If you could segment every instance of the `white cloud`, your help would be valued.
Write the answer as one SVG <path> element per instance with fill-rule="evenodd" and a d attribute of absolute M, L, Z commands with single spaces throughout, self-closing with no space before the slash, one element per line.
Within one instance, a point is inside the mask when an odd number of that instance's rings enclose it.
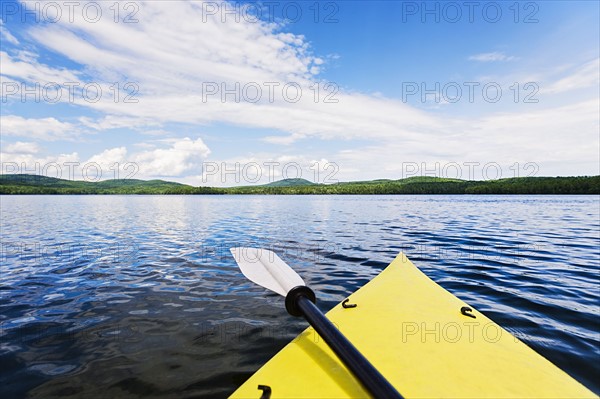
<path fill-rule="evenodd" d="M 20 116 L 12 115 L 4 115 L 0 117 L 0 127 L 2 135 L 22 137 L 29 139 L 33 139 L 49 141 L 60 140 L 73 140 L 79 133 L 76 126 L 67 122 L 62 122 L 52 117 L 46 118 L 24 118 Z"/>
<path fill-rule="evenodd" d="M 548 93 L 560 93 L 572 90 L 597 86 L 600 82 L 600 58 L 597 58 L 577 67 L 571 72 L 571 74 L 562 78 L 548 86 L 544 91 Z"/>
<path fill-rule="evenodd" d="M 508 56 L 502 52 L 491 52 L 487 53 L 482 53 L 469 56 L 468 60 L 472 61 L 485 62 L 510 61 L 517 59 L 513 56 Z"/>
<path fill-rule="evenodd" d="M 212 96 L 206 102 L 202 95 L 209 84 L 216 84 L 222 88 L 251 83 L 263 87 L 264 91 L 261 102 L 267 103 L 268 84 L 274 82 L 280 86 L 276 103 L 282 103 L 281 86 L 287 82 L 302 84 L 306 98 L 312 77 L 325 62 L 312 54 L 304 36 L 280 31 L 282 25 L 260 21 L 252 23 L 243 19 L 238 23 L 232 15 L 222 23 L 220 14 L 206 16 L 202 3 L 188 1 L 170 2 L 139 2 L 139 24 L 113 23 L 112 17 L 95 23 L 86 22 L 79 13 L 75 13 L 75 20 L 71 23 L 65 18 L 54 24 L 40 24 L 29 29 L 28 36 L 55 52 L 83 66 L 81 71 L 52 67 L 39 62 L 35 54 L 27 53 L 14 54 L 2 53 L 3 79 L 25 80 L 30 83 L 69 82 L 100 84 L 103 95 L 98 102 L 84 101 L 78 89 L 72 101 L 68 92 L 61 96 L 61 100 L 103 112 L 106 116 L 99 121 L 81 120 L 89 127 L 100 130 L 123 126 L 140 128 L 168 122 L 205 123 L 220 121 L 246 124 L 237 113 L 242 108 L 245 114 L 269 112 L 269 107 L 257 108 L 242 100 L 240 104 L 223 103 L 220 96 Z M 137 103 L 125 103 L 124 98 L 127 94 L 123 87 L 128 82 L 140 89 L 133 96 Z M 104 8 L 102 15 L 114 15 L 109 3 L 97 3 Z M 115 99 L 113 85 L 119 81 L 119 98 Z M 69 14 L 66 8 L 62 15 Z"/>
<path fill-rule="evenodd" d="M 237 22 L 233 16 L 222 22 L 220 14 L 208 15 L 204 12 L 202 3 L 186 1 L 173 3 L 167 2 L 143 1 L 137 3 L 140 7 L 138 24 L 114 23 L 112 18 L 104 18 L 97 23 L 88 23 L 77 13 L 74 23 L 61 20 L 58 24 L 39 25 L 29 32 L 40 43 L 89 68 L 103 78 L 132 77 L 139 80 L 146 92 L 189 92 L 195 90 L 201 81 L 239 81 L 244 82 L 295 79 L 307 79 L 310 75 L 310 69 L 317 59 L 311 55 L 303 36 L 279 32 L 280 25 L 263 22 L 250 23 L 244 20 Z M 110 4 L 100 3 L 107 15 L 112 15 Z"/>
<path fill-rule="evenodd" d="M 108 115 L 97 120 L 87 117 L 83 117 L 79 118 L 79 122 L 85 127 L 100 131 L 105 130 L 124 128 L 139 129 L 143 126 L 148 127 L 152 126 L 157 127 L 161 124 L 149 118 L 143 118 L 131 116 L 126 116 Z"/>
<path fill-rule="evenodd" d="M 267 136 L 263 138 L 263 141 L 273 144 L 288 145 L 292 144 L 297 141 L 306 137 L 306 136 L 299 134 L 295 133 L 287 136 Z"/>
<path fill-rule="evenodd" d="M 16 142 L 16 143 L 6 145 L 2 148 L 6 153 L 35 154 L 41 150 L 38 144 L 33 142 Z"/>
<path fill-rule="evenodd" d="M 210 150 L 200 138 L 193 140 L 188 137 L 171 141 L 170 147 L 154 149 L 140 152 L 132 155 L 131 161 L 137 163 L 141 175 L 148 176 L 179 176 L 201 170 L 201 165 L 205 158 L 210 154 Z"/>
<path fill-rule="evenodd" d="M 18 39 L 15 38 L 8 30 L 4 25 L 4 21 L 0 18 L 0 37 L 10 43 L 14 45 L 18 45 L 19 43 Z"/>
<path fill-rule="evenodd" d="M 137 148 L 142 148 L 142 150 L 130 153 L 126 147 L 118 147 L 107 149 L 89 158 L 86 163 L 95 163 L 101 166 L 103 171 L 114 170 L 117 166 L 122 169 L 128 165 L 134 165 L 136 170 L 136 178 L 147 178 L 181 176 L 196 173 L 201 170 L 202 163 L 211 152 L 201 138 L 194 140 L 187 137 L 182 139 L 162 140 L 158 142 L 168 145 L 157 148 L 149 143 L 138 143 Z M 107 174 L 106 178 L 111 178 Z"/>
<path fill-rule="evenodd" d="M 44 175 L 60 178 L 73 178 L 73 175 L 69 176 L 69 163 L 77 163 L 80 161 L 79 156 L 76 152 L 70 153 L 64 153 L 56 155 L 44 155 L 41 147 L 35 143 L 27 142 L 15 142 L 17 143 L 2 145 L 0 152 L 0 158 L 2 165 L 0 172 L 8 174 L 17 173 Z"/>
<path fill-rule="evenodd" d="M 2 173 L 28 173 L 49 175 L 52 177 L 81 179 L 86 177 L 92 180 L 117 178 L 117 172 L 121 177 L 134 171 L 135 178 L 152 178 L 170 176 L 181 176 L 202 172 L 202 163 L 210 153 L 209 149 L 201 139 L 194 140 L 186 137 L 182 139 L 161 140 L 168 145 L 158 148 L 146 148 L 150 146 L 142 145 L 143 150 L 130 153 L 126 147 L 117 147 L 104 150 L 90 157 L 86 160 L 81 160 L 78 153 L 53 155 L 43 154 L 43 149 L 34 143 L 18 142 L 11 144 L 3 145 L 0 154 L 4 168 Z M 84 176 L 84 169 L 90 165 L 88 175 Z M 76 162 L 75 166 L 68 166 L 69 162 Z M 58 174 L 56 165 L 63 172 Z"/>
<path fill-rule="evenodd" d="M 93 156 L 88 159 L 87 162 L 92 163 L 96 163 L 100 165 L 105 169 L 109 168 L 116 163 L 122 163 L 126 162 L 127 151 L 126 147 L 119 147 L 105 150 L 100 153 Z"/>
<path fill-rule="evenodd" d="M 438 175 L 442 174 L 444 166 L 453 163 L 459 163 L 463 178 L 468 178 L 469 168 L 465 163 L 474 161 L 480 165 L 473 167 L 473 178 L 480 179 L 494 177 L 495 164 L 501 165 L 502 177 L 514 177 L 518 172 L 520 176 L 528 175 L 537 167 L 536 176 L 599 174 L 598 154 L 600 150 L 599 123 L 598 111 L 600 104 L 598 98 L 569 105 L 521 112 L 502 113 L 471 119 L 449 119 L 445 135 L 441 135 L 433 143 L 427 140 L 407 142 L 391 141 L 358 149 L 342 151 L 330 158 L 340 165 L 340 180 L 408 177 L 405 172 L 413 170 L 417 164 L 417 175 L 436 170 L 435 164 L 439 162 Z M 454 169 L 448 168 L 446 177 L 453 177 Z M 485 165 L 492 165 L 486 175 L 484 169 Z M 360 171 L 356 170 L 356 165 L 360 165 Z M 529 162 L 532 167 L 524 168 Z M 515 167 L 517 161 L 520 167 Z"/>
<path fill-rule="evenodd" d="M 38 55 L 30 51 L 20 51 L 12 55 L 4 51 L 0 51 L 0 62 L 2 65 L 1 73 L 4 81 L 19 81 L 23 80 L 33 83 L 37 83 L 42 86 L 48 83 L 53 82 L 60 84 L 71 82 L 80 82 L 78 72 L 62 68 L 54 68 L 38 62 Z M 64 97 L 68 100 L 68 95 Z"/>

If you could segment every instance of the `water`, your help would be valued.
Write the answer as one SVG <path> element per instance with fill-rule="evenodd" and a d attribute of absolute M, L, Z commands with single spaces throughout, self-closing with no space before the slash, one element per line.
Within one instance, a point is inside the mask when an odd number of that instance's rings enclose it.
<path fill-rule="evenodd" d="M 1 196 L 2 244 L 0 275 L 0 397 L 162 397 L 181 398 L 205 396 L 222 397 L 230 393 L 307 325 L 285 313 L 282 300 L 244 279 L 227 248 L 248 244 L 275 249 L 318 292 L 320 309 L 327 310 L 377 275 L 402 250 L 428 276 L 493 319 L 595 392 L 600 393 L 599 275 L 600 263 L 600 199 L 596 196 L 363 196 Z"/>

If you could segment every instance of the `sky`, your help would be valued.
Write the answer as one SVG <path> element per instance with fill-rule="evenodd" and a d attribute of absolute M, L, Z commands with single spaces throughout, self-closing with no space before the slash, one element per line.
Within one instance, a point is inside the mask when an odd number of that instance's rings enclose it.
<path fill-rule="evenodd" d="M 600 3 L 595 1 L 456 1 L 267 1 L 263 2 L 173 1 L 1 1 L 0 81 L 1 85 L 0 152 L 3 173 L 33 173 L 69 179 L 95 181 L 113 178 L 163 179 L 201 186 L 229 186 L 266 183 L 284 178 L 300 177 L 319 183 L 379 179 L 397 179 L 420 175 L 482 180 L 520 176 L 600 175 Z"/>

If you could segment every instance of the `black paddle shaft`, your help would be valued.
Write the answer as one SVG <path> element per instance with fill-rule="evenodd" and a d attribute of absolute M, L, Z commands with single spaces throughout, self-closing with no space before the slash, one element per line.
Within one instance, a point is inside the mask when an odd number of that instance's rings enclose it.
<path fill-rule="evenodd" d="M 296 289 L 291 290 L 286 299 L 286 306 L 289 312 L 297 316 L 299 312 L 323 339 L 346 366 L 362 384 L 365 389 L 374 397 L 378 399 L 389 398 L 404 399 L 397 391 L 357 349 L 323 314 L 314 303 L 314 295 L 311 291 L 308 295 L 304 292 L 307 287 L 302 287 L 301 292 L 296 292 L 296 295 L 289 295 Z M 294 304 L 288 307 L 288 297 Z M 294 306 L 296 311 L 295 314 L 290 311 Z"/>

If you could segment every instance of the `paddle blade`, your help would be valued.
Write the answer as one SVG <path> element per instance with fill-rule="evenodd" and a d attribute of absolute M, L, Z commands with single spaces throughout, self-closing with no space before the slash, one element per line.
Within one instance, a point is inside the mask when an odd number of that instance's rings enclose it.
<path fill-rule="evenodd" d="M 257 284 L 281 295 L 285 297 L 291 289 L 297 286 L 304 286 L 305 284 L 301 277 L 273 252 L 265 249 L 240 247 L 230 249 L 236 261 L 242 272 L 248 279 Z"/>

